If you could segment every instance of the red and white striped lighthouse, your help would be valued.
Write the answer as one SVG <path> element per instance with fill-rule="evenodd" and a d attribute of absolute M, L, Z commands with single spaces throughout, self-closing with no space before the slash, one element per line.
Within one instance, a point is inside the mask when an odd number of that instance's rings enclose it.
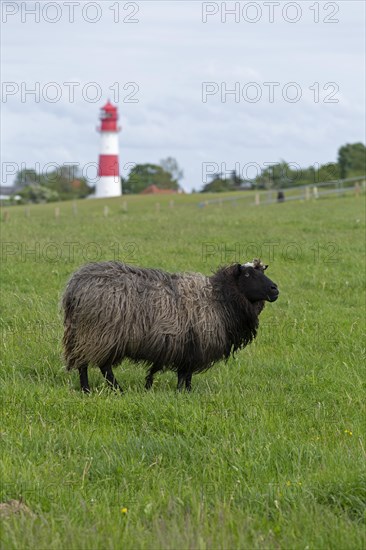
<path fill-rule="evenodd" d="M 119 173 L 119 157 L 118 134 L 120 130 L 117 124 L 118 120 L 118 115 L 117 108 L 108 101 L 101 109 L 100 115 L 101 125 L 97 128 L 101 135 L 101 146 L 99 158 L 98 177 L 95 194 L 95 198 L 120 196 L 122 194 L 121 181 Z"/>

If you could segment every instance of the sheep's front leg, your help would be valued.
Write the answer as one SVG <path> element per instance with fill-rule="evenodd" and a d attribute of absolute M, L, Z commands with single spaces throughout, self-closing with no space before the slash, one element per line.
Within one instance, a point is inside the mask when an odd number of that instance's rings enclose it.
<path fill-rule="evenodd" d="M 81 367 L 79 367 L 79 370 L 80 384 L 82 392 L 86 393 L 90 393 L 90 389 L 88 379 L 88 367 L 89 366 L 85 365 Z"/>
<path fill-rule="evenodd" d="M 178 380 L 177 389 L 179 392 L 183 391 L 185 385 L 186 390 L 189 391 L 191 390 L 191 384 L 192 374 L 191 372 L 187 373 L 186 371 L 178 371 Z"/>
<path fill-rule="evenodd" d="M 191 387 L 192 374 L 191 372 L 187 372 L 187 370 L 180 370 L 182 371 L 178 371 L 178 381 L 177 390 L 179 391 L 183 391 L 185 385 L 187 391 L 191 391 L 192 385 Z"/>
<path fill-rule="evenodd" d="M 177 391 L 181 392 L 183 389 L 185 381 L 185 376 L 181 373 L 178 372 L 178 378 Z"/>
<path fill-rule="evenodd" d="M 153 375 L 150 374 L 150 373 L 146 376 L 145 383 L 145 389 L 147 390 L 151 389 L 151 388 L 153 384 Z"/>

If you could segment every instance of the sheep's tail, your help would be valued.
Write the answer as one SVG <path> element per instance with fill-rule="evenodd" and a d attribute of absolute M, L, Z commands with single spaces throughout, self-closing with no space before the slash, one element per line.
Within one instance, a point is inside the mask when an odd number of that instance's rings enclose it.
<path fill-rule="evenodd" d="M 63 347 L 63 355 L 66 365 L 66 370 L 71 370 L 77 368 L 76 364 L 72 357 L 75 347 L 76 342 L 75 331 L 72 320 L 73 316 L 72 313 L 73 311 L 72 302 L 67 288 L 62 298 L 61 306 L 63 310 L 64 314 L 64 332 L 62 341 Z"/>
<path fill-rule="evenodd" d="M 74 332 L 72 329 L 70 322 L 65 322 L 64 327 L 64 333 L 62 342 L 63 344 L 63 355 L 66 365 L 66 370 L 71 370 L 75 368 L 74 364 L 71 359 L 72 352 L 75 342 Z"/>

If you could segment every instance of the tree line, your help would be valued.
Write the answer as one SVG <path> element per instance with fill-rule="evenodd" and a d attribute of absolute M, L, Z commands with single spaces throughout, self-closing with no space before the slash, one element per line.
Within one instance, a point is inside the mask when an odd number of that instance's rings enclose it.
<path fill-rule="evenodd" d="M 294 167 L 293 163 L 288 163 L 283 160 L 278 163 L 265 167 L 254 179 L 250 180 L 244 178 L 234 170 L 228 175 L 219 173 L 211 175 L 211 180 L 203 188 L 200 192 L 219 192 L 236 191 L 242 189 L 285 189 L 291 187 L 305 185 L 315 185 L 321 182 L 326 182 L 349 178 L 366 174 L 366 146 L 362 143 L 356 143 L 352 144 L 347 144 L 339 148 L 337 156 L 337 162 L 333 162 L 317 166 L 313 166 L 302 168 Z"/>
<path fill-rule="evenodd" d="M 337 162 L 329 163 L 315 167 L 297 168 L 283 160 L 265 168 L 252 180 L 245 179 L 234 170 L 228 175 L 219 173 L 211 175 L 209 182 L 205 184 L 198 192 L 222 192 L 252 189 L 283 189 L 294 186 L 307 185 L 364 175 L 366 171 L 366 146 L 362 143 L 345 144 L 338 149 Z M 28 203 L 51 202 L 55 201 L 85 198 L 93 194 L 95 189 L 81 173 L 77 166 L 68 165 L 59 167 L 52 172 L 45 174 L 38 173 L 32 169 L 23 169 L 17 173 L 14 184 L 14 194 L 18 197 L 17 202 Z M 175 158 L 169 157 L 160 161 L 160 164 L 147 163 L 134 165 L 126 178 L 120 178 L 124 195 L 140 193 L 153 184 L 160 189 L 179 190 L 183 172 Z"/>

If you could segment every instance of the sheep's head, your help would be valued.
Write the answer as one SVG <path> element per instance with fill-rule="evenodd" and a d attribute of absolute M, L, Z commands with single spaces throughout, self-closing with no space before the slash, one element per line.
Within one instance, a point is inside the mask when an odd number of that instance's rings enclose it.
<path fill-rule="evenodd" d="M 276 301 L 279 295 L 278 286 L 263 273 L 267 269 L 268 265 L 263 264 L 260 259 L 255 259 L 251 262 L 247 262 L 243 264 L 238 264 L 237 268 L 238 286 L 241 291 L 251 303 L 262 301 L 267 301 L 272 302 Z"/>

